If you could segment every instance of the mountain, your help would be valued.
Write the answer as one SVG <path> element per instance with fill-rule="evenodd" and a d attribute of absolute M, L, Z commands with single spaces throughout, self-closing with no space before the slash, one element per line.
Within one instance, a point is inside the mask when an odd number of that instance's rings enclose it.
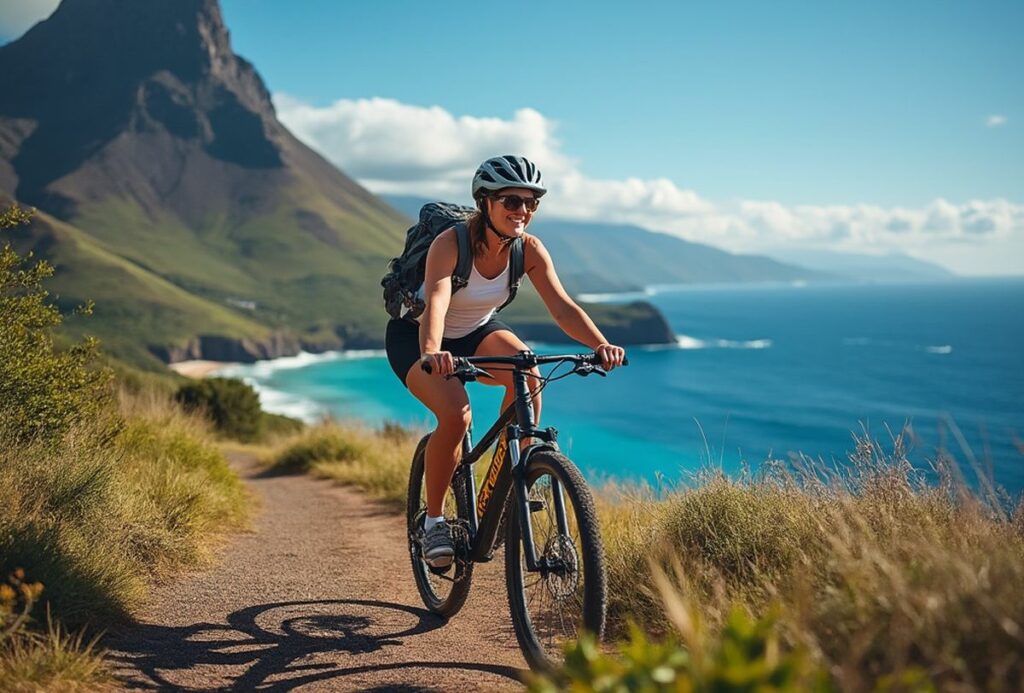
<path fill-rule="evenodd" d="M 780 261 L 793 263 L 819 271 L 861 281 L 910 281 L 951 279 L 957 275 L 936 264 L 914 258 L 902 253 L 892 253 L 884 255 L 874 255 L 814 250 L 790 250 L 771 253 Z"/>
<path fill-rule="evenodd" d="M 30 232 L 13 235 L 20 250 L 31 249 L 58 265 L 52 285 L 64 305 L 95 300 L 95 317 L 73 327 L 97 334 L 115 355 L 145 368 L 186 357 L 257 358 L 311 349 L 380 345 L 386 316 L 381 307 L 379 280 L 388 258 L 401 251 L 407 219 L 300 142 L 277 119 L 267 88 L 252 65 L 233 53 L 217 0 L 64 0 L 52 16 L 0 50 L 0 193 L 41 210 Z"/>
<path fill-rule="evenodd" d="M 734 254 L 706 245 L 628 225 L 546 219 L 541 215 L 531 223 L 530 231 L 540 237 L 551 254 L 564 284 L 571 293 L 629 291 L 656 284 L 719 283 L 831 279 L 827 274 L 780 262 L 764 256 Z M 411 196 L 385 196 L 388 202 L 411 218 L 415 218 L 420 208 L 428 199 Z"/>

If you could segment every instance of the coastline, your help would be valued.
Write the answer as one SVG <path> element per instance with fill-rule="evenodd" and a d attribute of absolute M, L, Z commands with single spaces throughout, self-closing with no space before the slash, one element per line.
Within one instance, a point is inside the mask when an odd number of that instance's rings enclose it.
<path fill-rule="evenodd" d="M 174 363 L 168 364 L 168 368 L 185 377 L 196 379 L 200 379 L 214 375 L 218 371 L 235 363 L 231 362 L 225 362 L 206 360 L 187 360 Z"/>

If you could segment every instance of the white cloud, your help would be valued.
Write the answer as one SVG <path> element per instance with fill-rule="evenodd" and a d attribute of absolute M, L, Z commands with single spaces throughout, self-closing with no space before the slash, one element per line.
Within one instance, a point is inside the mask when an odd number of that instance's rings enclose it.
<path fill-rule="evenodd" d="M 955 203 L 940 198 L 920 208 L 884 207 L 873 205 L 787 205 L 768 200 L 709 201 L 667 179 L 599 179 L 587 177 L 576 162 L 563 151 L 556 135 L 557 124 L 531 108 L 520 109 L 510 118 L 455 116 L 439 106 L 415 106 L 388 99 L 340 100 L 326 107 L 315 107 L 280 93 L 273 98 L 280 118 L 297 136 L 376 193 L 430 196 L 466 202 L 472 173 L 481 160 L 500 153 L 520 153 L 539 163 L 550 191 L 544 202 L 544 212 L 553 217 L 628 223 L 741 252 L 765 252 L 784 246 L 872 252 L 904 251 L 924 255 L 942 248 L 1005 242 L 1024 238 L 1024 206 L 999 199 Z"/>
<path fill-rule="evenodd" d="M 1006 116 L 999 114 L 994 114 L 987 117 L 985 123 L 987 127 L 991 128 L 1000 127 L 1006 124 L 1007 120 Z"/>
<path fill-rule="evenodd" d="M 16 0 L 12 2 L 0 2 L 0 35 L 12 38 L 18 37 L 35 23 L 49 17 L 59 4 L 59 0 Z"/>

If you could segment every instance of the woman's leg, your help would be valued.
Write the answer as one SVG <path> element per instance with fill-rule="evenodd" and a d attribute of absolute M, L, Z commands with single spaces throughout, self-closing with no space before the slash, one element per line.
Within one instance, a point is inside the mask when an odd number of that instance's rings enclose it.
<path fill-rule="evenodd" d="M 425 467 L 428 515 L 435 517 L 442 516 L 444 498 L 455 469 L 461 458 L 461 446 L 471 421 L 471 411 L 465 387 L 456 379 L 448 380 L 423 372 L 418 361 L 410 369 L 406 378 L 406 384 L 411 393 L 427 406 L 437 419 L 437 425 L 425 448 Z"/>
<path fill-rule="evenodd" d="M 485 336 L 478 346 L 474 355 L 479 356 L 511 356 L 528 348 L 513 332 L 503 329 L 491 333 Z M 515 395 L 512 379 L 512 373 L 505 371 L 493 371 L 494 379 L 481 378 L 478 382 L 489 385 L 499 385 L 506 388 L 501 407 L 502 412 L 513 402 Z M 539 381 L 532 377 L 529 382 L 533 396 L 534 424 L 539 425 L 542 405 L 540 392 L 535 389 Z M 539 377 L 539 371 L 536 367 L 530 370 L 535 376 Z M 525 440 L 520 444 L 525 446 Z"/>

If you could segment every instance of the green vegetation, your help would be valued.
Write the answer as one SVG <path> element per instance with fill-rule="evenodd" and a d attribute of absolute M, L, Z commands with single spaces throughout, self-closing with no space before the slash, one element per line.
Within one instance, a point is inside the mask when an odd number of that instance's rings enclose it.
<path fill-rule="evenodd" d="M 775 616 L 771 614 L 755 621 L 741 609 L 733 609 L 717 637 L 712 637 L 702 628 L 699 611 L 688 607 L 678 594 L 668 593 L 664 608 L 678 617 L 678 631 L 659 641 L 651 638 L 638 625 L 630 624 L 628 640 L 619 644 L 614 655 L 602 650 L 589 633 L 566 648 L 564 666 L 557 676 L 530 676 L 528 688 L 532 693 L 551 693 L 569 688 L 573 691 L 667 693 L 678 691 L 722 691 L 760 693 L 834 690 L 825 672 L 811 662 L 802 648 L 786 649 L 781 646 Z"/>
<path fill-rule="evenodd" d="M 284 416 L 269 414 L 261 409 L 258 395 L 251 385 L 235 379 L 213 377 L 185 383 L 176 392 L 175 399 L 186 411 L 199 413 L 209 418 L 218 433 L 240 442 L 255 442 L 270 436 L 280 436 L 301 431 L 303 427 L 301 422 Z"/>
<path fill-rule="evenodd" d="M 0 575 L 14 576 L 0 594 L 0 690 L 95 686 L 104 676 L 99 658 L 81 630 L 72 635 L 66 628 L 99 627 L 125 615 L 142 598 L 151 579 L 202 561 L 219 534 L 244 524 L 247 509 L 243 489 L 216 446 L 207 421 L 176 406 L 164 389 L 151 389 L 140 379 L 130 388 L 113 386 L 111 371 L 100 366 L 96 340 L 86 339 L 64 351 L 55 348 L 51 333 L 64 319 L 58 308 L 50 305 L 43 283 L 53 271 L 46 263 L 20 257 L 7 243 L 0 254 L 0 424 Z M 26 222 L 28 213 L 13 207 L 0 216 L 3 226 Z M 38 627 L 44 613 L 53 617 L 45 628 Z"/>
<path fill-rule="evenodd" d="M 200 411 L 210 417 L 217 430 L 228 436 L 246 442 L 255 440 L 260 436 L 262 429 L 262 412 L 258 395 L 252 387 L 236 379 L 216 378 L 207 378 L 188 383 L 180 387 L 175 398 L 187 411 Z"/>
<path fill-rule="evenodd" d="M 406 500 L 410 463 L 419 435 L 390 423 L 379 433 L 353 423 L 327 422 L 305 430 L 297 435 L 284 439 L 266 456 L 266 462 L 270 468 L 285 472 L 300 472 L 309 471 L 319 476 L 356 486 L 397 509 L 403 508 Z"/>
<path fill-rule="evenodd" d="M 42 633 L 26 628 L 30 613 L 43 591 L 43 585 L 37 582 L 28 582 L 22 570 L 18 569 L 0 585 L 0 691 L 72 690 L 87 682 L 95 690 L 96 684 L 106 678 L 105 663 L 95 649 L 95 641 L 85 642 L 81 633 L 73 635 L 51 621 Z"/>
<path fill-rule="evenodd" d="M 8 243 L 0 251 L 0 393 L 0 434 L 9 439 L 23 441 L 41 436 L 57 437 L 78 421 L 95 418 L 108 401 L 109 372 L 95 367 L 98 348 L 96 340 L 87 338 L 61 352 L 54 351 L 52 330 L 63 322 L 61 312 L 48 302 L 48 294 L 42 283 L 53 274 L 53 268 L 44 261 L 31 262 L 32 257 L 21 258 Z M 30 213 L 15 206 L 4 210 L 0 223 L 0 229 L 28 223 Z M 88 313 L 90 309 L 86 304 L 78 312 Z"/>

